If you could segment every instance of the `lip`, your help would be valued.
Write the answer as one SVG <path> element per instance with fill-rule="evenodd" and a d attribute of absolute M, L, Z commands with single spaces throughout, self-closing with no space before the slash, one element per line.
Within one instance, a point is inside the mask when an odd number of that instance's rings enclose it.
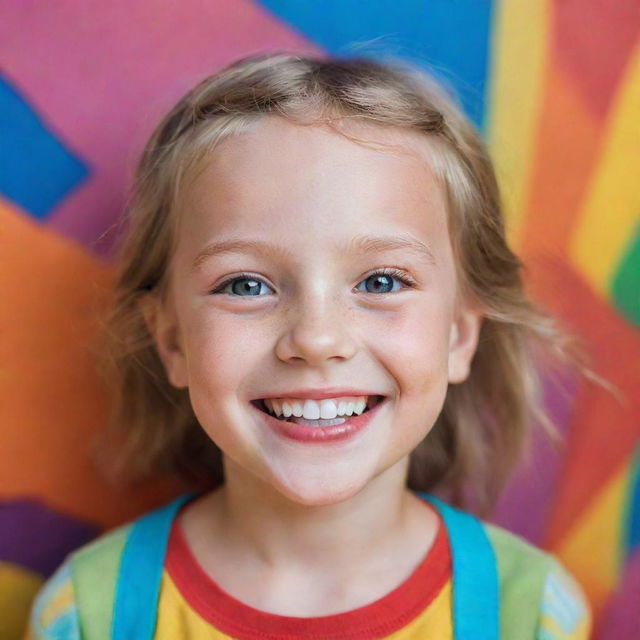
<path fill-rule="evenodd" d="M 295 391 L 287 391 L 266 395 L 254 399 L 258 400 L 276 398 L 286 398 L 309 399 L 321 400 L 329 398 L 359 396 L 382 396 L 386 395 L 377 392 L 371 391 L 360 390 L 352 388 L 341 388 L 335 387 L 333 388 L 312 388 L 302 389 Z"/>
<path fill-rule="evenodd" d="M 353 439 L 367 427 L 383 405 L 385 405 L 387 398 L 385 397 L 377 405 L 359 416 L 352 416 L 342 424 L 324 427 L 313 427 L 280 420 L 261 410 L 251 403 L 254 410 L 258 412 L 267 426 L 279 436 L 289 440 L 311 444 L 320 444 L 347 441 Z"/>

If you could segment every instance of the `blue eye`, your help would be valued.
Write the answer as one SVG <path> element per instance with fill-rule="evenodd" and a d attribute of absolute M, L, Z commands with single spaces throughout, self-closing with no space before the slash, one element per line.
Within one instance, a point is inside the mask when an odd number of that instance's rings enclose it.
<path fill-rule="evenodd" d="M 261 281 L 250 275 L 240 275 L 228 280 L 224 282 L 216 289 L 211 293 L 228 293 L 228 294 L 240 297 L 263 297 L 258 295 L 261 286 L 268 287 Z M 230 292 L 226 290 L 230 288 Z"/>
<path fill-rule="evenodd" d="M 395 269 L 390 269 L 386 268 L 378 271 L 371 274 L 360 283 L 371 283 L 371 286 L 364 291 L 367 293 L 394 293 L 404 288 L 411 288 L 417 285 L 415 281 L 402 271 Z M 223 283 L 210 293 L 215 294 L 224 293 L 236 297 L 265 297 L 260 295 L 261 287 L 265 287 L 270 289 L 264 282 L 249 274 L 241 274 L 223 282 Z M 405 285 L 394 289 L 394 280 L 400 282 Z"/>
<path fill-rule="evenodd" d="M 366 290 L 367 293 L 395 293 L 404 287 L 393 289 L 394 284 L 393 280 L 401 282 L 407 287 L 411 288 L 415 285 L 414 281 L 407 276 L 404 272 L 394 269 L 384 269 L 369 275 L 366 279 L 361 282 L 366 283 L 371 283 L 371 290 Z"/>

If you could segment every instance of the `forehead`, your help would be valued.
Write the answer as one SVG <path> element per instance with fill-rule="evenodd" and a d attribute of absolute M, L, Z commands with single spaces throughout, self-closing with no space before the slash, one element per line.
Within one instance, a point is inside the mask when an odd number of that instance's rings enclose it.
<path fill-rule="evenodd" d="M 429 167 L 429 140 L 418 132 L 351 121 L 339 125 L 346 134 L 364 140 L 366 144 L 359 144 L 325 126 L 295 124 L 278 117 L 262 117 L 249 130 L 225 138 L 204 162 L 197 175 L 185 189 L 180 206 L 181 245 L 193 246 L 224 234 L 279 237 L 293 244 L 309 237 L 328 239 L 342 235 L 380 232 L 386 234 L 408 232 L 432 243 L 447 240 L 447 224 L 443 193 Z"/>

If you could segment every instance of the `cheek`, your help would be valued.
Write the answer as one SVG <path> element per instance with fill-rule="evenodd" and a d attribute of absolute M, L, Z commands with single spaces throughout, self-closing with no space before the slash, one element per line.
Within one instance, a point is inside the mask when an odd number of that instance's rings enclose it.
<path fill-rule="evenodd" d="M 247 446 L 246 435 L 243 431 L 246 416 L 242 413 L 248 408 L 240 406 L 238 400 L 243 394 L 243 388 L 258 365 L 260 341 L 255 331 L 246 331 L 247 325 L 230 316 L 199 319 L 190 326 L 187 348 L 187 364 L 189 376 L 189 396 L 195 414 L 203 429 L 222 450 L 231 455 Z M 231 423 L 235 428 L 228 428 Z"/>
<path fill-rule="evenodd" d="M 265 357 L 265 351 L 269 348 L 267 340 L 262 336 L 255 323 L 248 323 L 232 315 L 196 319 L 188 329 L 187 358 L 190 386 L 195 394 L 199 389 L 213 399 L 218 397 L 222 398 L 231 394 L 235 396 L 242 392 L 242 384 L 247 382 L 247 377 L 258 366 L 261 359 Z"/>
<path fill-rule="evenodd" d="M 450 327 L 450 319 L 445 305 L 432 305 L 422 304 L 402 313 L 390 314 L 386 317 L 383 326 L 379 326 L 375 333 L 378 337 L 371 346 L 373 353 L 392 374 L 405 394 L 414 392 L 419 394 L 438 385 L 442 386 L 446 389 Z"/>

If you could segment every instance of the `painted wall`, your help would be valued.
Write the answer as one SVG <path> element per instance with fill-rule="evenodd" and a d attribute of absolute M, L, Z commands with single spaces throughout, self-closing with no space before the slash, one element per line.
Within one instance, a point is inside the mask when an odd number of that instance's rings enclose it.
<path fill-rule="evenodd" d="M 378 0 L 272 1 L 122 0 L 92 3 L 70 0 L 43 3 L 5 0 L 0 11 L 0 382 L 0 612 L 0 637 L 19 638 L 33 593 L 67 553 L 105 528 L 129 519 L 182 489 L 165 478 L 134 491 L 108 488 L 87 460 L 91 439 L 103 424 L 107 410 L 104 389 L 94 370 L 91 345 L 108 298 L 112 272 L 109 253 L 137 155 L 158 118 L 190 85 L 241 55 L 275 49 L 306 53 L 396 55 L 425 66 L 451 85 L 490 145 L 503 189 L 511 242 L 529 265 L 527 283 L 536 299 L 558 315 L 590 346 L 595 370 L 616 385 L 627 399 L 624 403 L 594 385 L 567 379 L 562 389 L 549 383 L 546 400 L 567 437 L 565 450 L 555 453 L 538 441 L 529 465 L 518 471 L 493 520 L 558 555 L 584 585 L 596 615 L 596 637 L 605 640 L 640 636 L 640 415 L 638 383 L 640 300 L 639 167 L 640 153 L 640 1 L 506 0 L 407 0 L 390 4 Z"/>

